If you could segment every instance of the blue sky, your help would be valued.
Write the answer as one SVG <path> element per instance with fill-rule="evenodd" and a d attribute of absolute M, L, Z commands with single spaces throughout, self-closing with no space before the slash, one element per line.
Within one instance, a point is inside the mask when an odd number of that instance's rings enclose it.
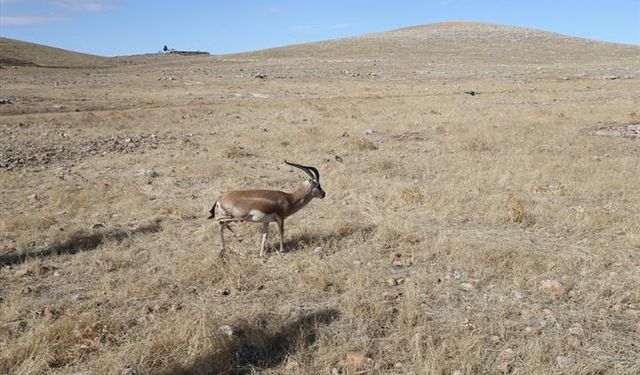
<path fill-rule="evenodd" d="M 450 20 L 476 21 L 528 27 L 598 40 L 640 45 L 640 0 L 575 1 L 549 0 L 528 1 L 490 0 L 441 0 L 425 1 L 337 0 L 295 1 L 289 0 L 229 1 L 75 0 L 0 0 L 0 34 L 5 37 L 38 43 L 81 52 L 110 56 L 157 52 L 165 45 L 176 49 L 208 51 L 213 54 L 224 54 L 363 34 Z"/>

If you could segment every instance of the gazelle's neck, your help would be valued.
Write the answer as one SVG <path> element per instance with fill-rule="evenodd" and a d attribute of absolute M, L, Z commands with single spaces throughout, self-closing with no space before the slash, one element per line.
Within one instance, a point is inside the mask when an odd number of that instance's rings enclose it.
<path fill-rule="evenodd" d="M 291 201 L 291 209 L 287 216 L 292 214 L 296 212 L 305 206 L 313 197 L 311 193 L 312 192 L 312 188 L 309 182 L 310 181 L 306 181 L 301 185 L 294 191 L 289 194 Z"/>

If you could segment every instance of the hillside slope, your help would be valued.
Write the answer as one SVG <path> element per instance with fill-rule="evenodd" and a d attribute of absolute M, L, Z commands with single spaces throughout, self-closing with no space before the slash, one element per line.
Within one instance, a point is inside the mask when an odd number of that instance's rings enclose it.
<path fill-rule="evenodd" d="M 114 65 L 114 62 L 107 58 L 98 56 L 80 53 L 33 43 L 6 38 L 0 38 L 0 65 L 19 66 L 65 67 L 102 67 Z"/>

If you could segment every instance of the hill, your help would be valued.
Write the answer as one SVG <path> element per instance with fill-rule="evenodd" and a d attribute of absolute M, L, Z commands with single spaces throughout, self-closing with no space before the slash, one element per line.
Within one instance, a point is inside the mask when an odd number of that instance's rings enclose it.
<path fill-rule="evenodd" d="M 292 57 L 337 58 L 341 57 L 358 58 L 371 58 L 378 57 L 400 59 L 419 57 L 442 60 L 443 58 L 458 59 L 470 58 L 492 62 L 496 61 L 516 63 L 546 63 L 550 58 L 555 62 L 580 60 L 634 57 L 640 56 L 640 48 L 636 46 L 594 41 L 587 39 L 571 37 L 556 33 L 520 27 L 469 22 L 453 21 L 411 27 L 354 37 L 282 47 L 246 53 L 246 55 L 268 57 Z"/>
<path fill-rule="evenodd" d="M 75 52 L 28 42 L 21 41 L 7 38 L 0 38 L 0 65 L 11 66 L 26 66 L 79 68 L 80 67 L 103 67 L 112 66 L 116 63 L 108 58 Z"/>

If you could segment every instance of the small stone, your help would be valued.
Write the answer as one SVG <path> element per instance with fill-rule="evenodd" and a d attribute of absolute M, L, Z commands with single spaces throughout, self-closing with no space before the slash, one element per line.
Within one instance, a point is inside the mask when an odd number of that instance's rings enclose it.
<path fill-rule="evenodd" d="M 370 366 L 373 362 L 373 360 L 365 355 L 365 354 L 359 351 L 350 351 L 346 353 L 346 361 L 348 365 L 354 368 L 358 369 L 362 369 Z"/>
<path fill-rule="evenodd" d="M 50 268 L 46 266 L 40 265 L 42 266 L 39 266 L 37 271 L 38 275 L 44 275 L 50 271 Z"/>
<path fill-rule="evenodd" d="M 27 322 L 23 320 L 15 320 L 2 325 L 2 331 L 8 335 L 12 335 L 17 334 L 22 332 L 26 329 L 27 325 Z"/>
<path fill-rule="evenodd" d="M 397 299 L 401 296 L 401 293 L 392 291 L 385 291 L 383 294 L 383 299 L 389 301 Z"/>
<path fill-rule="evenodd" d="M 556 362 L 559 368 L 564 369 L 574 366 L 574 362 L 571 358 L 564 356 L 557 356 L 556 358 Z"/>
<path fill-rule="evenodd" d="M 367 135 L 372 135 L 376 132 L 372 129 L 367 129 L 363 132 Z"/>
<path fill-rule="evenodd" d="M 292 371 L 298 369 L 300 366 L 299 362 L 295 361 L 296 360 L 289 359 L 286 364 L 285 367 L 286 370 Z"/>
<path fill-rule="evenodd" d="M 568 337 L 567 338 L 567 345 L 572 348 L 575 349 L 581 348 L 582 342 L 579 337 L 574 336 L 570 336 Z"/>
<path fill-rule="evenodd" d="M 535 327 L 527 326 L 524 330 L 527 335 L 532 336 L 538 336 L 541 334 L 541 330 L 539 327 Z"/>
<path fill-rule="evenodd" d="M 337 368 L 332 368 L 331 373 L 331 375 L 340 375 L 343 373 Z"/>
<path fill-rule="evenodd" d="M 230 294 L 230 290 L 226 287 L 218 287 L 220 288 L 216 288 L 215 292 L 220 295 L 227 296 Z"/>
<path fill-rule="evenodd" d="M 392 262 L 392 266 L 395 267 L 407 267 L 412 265 L 412 260 L 403 258 L 402 254 L 400 253 L 395 253 Z"/>
<path fill-rule="evenodd" d="M 229 337 L 232 337 L 237 336 L 237 329 L 236 329 L 230 325 L 223 325 L 219 327 L 219 329 L 221 332 Z"/>
<path fill-rule="evenodd" d="M 142 175 L 154 178 L 157 177 L 159 177 L 159 173 L 156 169 L 152 168 L 145 168 L 141 171 L 140 175 Z"/>
<path fill-rule="evenodd" d="M 31 287 L 27 286 L 28 287 L 24 287 L 21 291 L 21 295 L 22 294 L 24 295 L 29 294 L 33 292 L 33 289 Z"/>
<path fill-rule="evenodd" d="M 496 366 L 496 368 L 497 372 L 503 374 L 507 374 L 511 372 L 512 368 L 512 364 L 509 362 L 504 361 L 500 363 Z"/>
<path fill-rule="evenodd" d="M 386 280 L 386 284 L 391 287 L 393 286 L 397 286 L 398 284 L 397 279 L 392 277 L 391 277 Z"/>
<path fill-rule="evenodd" d="M 634 329 L 635 333 L 640 334 L 640 322 L 638 322 L 634 325 Z"/>
<path fill-rule="evenodd" d="M 101 223 L 93 223 L 95 224 L 91 225 L 90 229 L 95 230 L 100 229 L 105 227 L 105 224 Z"/>
<path fill-rule="evenodd" d="M 25 268 L 17 270 L 14 274 L 17 277 L 22 277 L 26 276 L 31 275 L 31 271 Z"/>
<path fill-rule="evenodd" d="M 490 341 L 494 344 L 495 344 L 499 343 L 501 339 L 500 338 L 500 337 L 496 335 L 493 335 L 490 337 Z"/>
<path fill-rule="evenodd" d="M 461 283 L 460 285 L 461 289 L 465 290 L 466 291 L 472 291 L 474 289 L 474 285 L 470 283 Z"/>
<path fill-rule="evenodd" d="M 500 359 L 507 361 L 513 359 L 514 355 L 514 352 L 512 348 L 506 348 L 500 352 Z"/>
<path fill-rule="evenodd" d="M 569 328 L 568 333 L 579 338 L 583 338 L 584 336 L 584 330 L 581 325 L 580 323 L 575 323 Z"/>
<path fill-rule="evenodd" d="M 463 371 L 459 370 L 456 370 L 452 372 L 452 375 L 464 375 Z"/>
<path fill-rule="evenodd" d="M 540 290 L 545 293 L 552 296 L 557 298 L 563 296 L 566 292 L 566 287 L 560 281 L 556 280 L 543 280 L 540 284 Z"/>
<path fill-rule="evenodd" d="M 313 252 L 314 254 L 315 255 L 320 259 L 324 258 L 326 255 L 322 248 L 323 247 L 316 247 Z"/>

